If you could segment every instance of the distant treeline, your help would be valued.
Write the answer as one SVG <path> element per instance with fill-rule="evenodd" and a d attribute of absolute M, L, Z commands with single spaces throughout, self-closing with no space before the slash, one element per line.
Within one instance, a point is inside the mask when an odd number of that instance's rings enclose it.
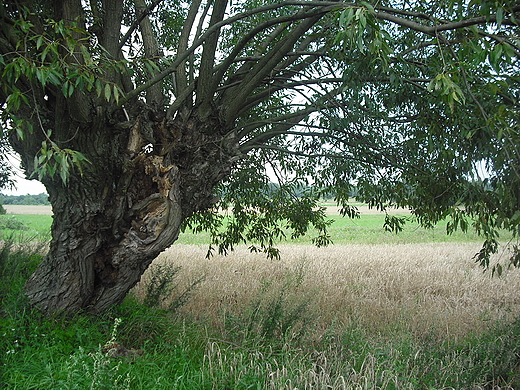
<path fill-rule="evenodd" d="M 5 195 L 0 193 L 0 204 L 9 205 L 49 205 L 50 203 L 48 199 L 48 195 L 46 193 L 42 193 L 35 195 L 28 194 L 26 195 Z"/>

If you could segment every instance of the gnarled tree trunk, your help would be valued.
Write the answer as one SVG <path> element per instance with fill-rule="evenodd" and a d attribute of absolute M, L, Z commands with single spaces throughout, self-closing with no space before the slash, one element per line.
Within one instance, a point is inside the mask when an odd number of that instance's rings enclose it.
<path fill-rule="evenodd" d="M 101 124 L 77 134 L 90 134 L 89 139 L 74 138 L 76 145 L 91 161 L 82 174 L 76 171 L 72 172 L 68 186 L 64 186 L 60 181 L 47 178 L 43 181 L 48 190 L 54 213 L 50 250 L 40 266 L 27 283 L 26 293 L 32 303 L 45 312 L 72 312 L 83 310 L 98 312 L 121 302 L 155 257 L 174 242 L 178 237 L 182 222 L 196 211 L 210 207 L 214 201 L 213 187 L 229 173 L 238 149 L 232 132 L 226 135 L 215 114 L 202 121 L 198 120 L 195 109 L 176 115 L 174 120 L 167 121 L 162 113 L 153 112 L 145 107 L 140 107 L 135 119 L 115 125 Z M 98 117 L 93 123 L 102 122 Z"/>

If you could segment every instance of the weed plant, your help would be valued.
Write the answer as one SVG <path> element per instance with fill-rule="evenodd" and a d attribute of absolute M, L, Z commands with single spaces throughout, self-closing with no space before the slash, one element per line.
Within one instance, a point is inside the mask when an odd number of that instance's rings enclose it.
<path fill-rule="evenodd" d="M 186 304 L 197 285 L 203 282 L 204 277 L 200 277 L 191 282 L 181 293 L 176 293 L 180 288 L 178 283 L 175 283 L 175 278 L 181 268 L 170 263 L 155 263 L 150 266 L 146 276 L 144 297 L 142 301 L 143 305 L 148 307 L 165 309 L 171 312 L 176 310 Z"/>
<path fill-rule="evenodd" d="M 6 229 L 11 230 L 28 230 L 28 226 L 26 225 L 21 221 L 13 216 L 4 216 L 0 218 L 0 229 L 2 230 Z"/>
<path fill-rule="evenodd" d="M 31 241 L 39 243 L 50 241 L 50 228 L 52 220 L 52 217 L 48 215 L 0 215 L 0 239 L 6 239 L 9 241 L 14 241 L 20 244 L 24 244 Z"/>
<path fill-rule="evenodd" d="M 0 316 L 16 316 L 19 312 L 25 308 L 25 298 L 23 294 L 23 287 L 26 280 L 34 271 L 39 263 L 43 254 L 43 244 L 38 244 L 31 241 L 22 243 L 15 237 L 15 233 L 0 240 Z"/>
<path fill-rule="evenodd" d="M 295 269 L 286 272 L 280 281 L 274 278 L 261 280 L 261 285 L 257 293 L 242 313 L 224 315 L 225 333 L 228 339 L 245 347 L 251 342 L 255 343 L 260 340 L 273 350 L 282 349 L 289 343 L 297 343 L 305 338 L 307 332 L 311 330 L 314 321 L 313 298 L 311 293 L 305 291 L 301 286 L 305 276 L 304 263 L 298 264 Z"/>

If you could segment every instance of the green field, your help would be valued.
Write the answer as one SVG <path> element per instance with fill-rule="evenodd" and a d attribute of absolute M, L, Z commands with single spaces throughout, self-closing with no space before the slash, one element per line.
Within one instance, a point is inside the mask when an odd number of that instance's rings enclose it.
<path fill-rule="evenodd" d="M 398 244 L 428 242 L 470 242 L 483 240 L 475 232 L 470 230 L 465 233 L 459 230 L 450 235 L 446 235 L 446 222 L 441 222 L 431 229 L 420 227 L 416 221 L 409 221 L 399 233 L 388 232 L 383 228 L 384 222 L 384 214 L 372 212 L 361 214 L 360 218 L 352 219 L 338 215 L 329 204 L 329 218 L 333 220 L 328 232 L 334 244 L 374 244 L 379 243 Z M 0 234 L 7 236 L 11 235 L 20 236 L 25 239 L 34 237 L 38 239 L 45 239 L 50 238 L 50 228 L 52 221 L 52 217 L 48 215 L 24 214 L 9 214 L 0 216 Z M 188 230 L 180 235 L 177 243 L 184 244 L 204 245 L 209 243 L 209 233 L 194 234 Z M 284 243 L 304 244 L 309 243 L 316 233 L 312 228 L 305 236 L 293 240 L 289 239 Z M 7 221 L 13 219 L 23 224 L 14 229 L 9 229 Z M 407 214 L 401 215 L 410 218 Z"/>
<path fill-rule="evenodd" d="M 446 223 L 442 222 L 430 229 L 421 228 L 416 222 L 408 222 L 400 233 L 388 232 L 383 228 L 384 220 L 384 215 L 378 214 L 362 215 L 359 219 L 352 219 L 335 215 L 329 217 L 334 221 L 328 232 L 334 244 L 375 244 L 379 243 L 400 244 L 426 242 L 458 242 L 479 241 L 483 239 L 472 231 L 464 232 L 458 231 L 450 235 L 446 235 Z M 34 238 L 40 240 L 50 239 L 50 228 L 52 221 L 52 217 L 47 215 L 26 215 L 18 214 L 0 216 L 0 234 L 7 236 L 13 235 L 24 240 Z M 187 244 L 204 245 L 209 243 L 209 234 L 204 232 L 195 234 L 188 230 L 179 236 L 177 244 Z M 289 239 L 284 243 L 303 244 L 310 243 L 312 238 L 316 235 L 316 231 L 311 230 L 304 236 L 293 240 Z M 13 229 L 6 228 L 10 219 L 22 223 Z"/>

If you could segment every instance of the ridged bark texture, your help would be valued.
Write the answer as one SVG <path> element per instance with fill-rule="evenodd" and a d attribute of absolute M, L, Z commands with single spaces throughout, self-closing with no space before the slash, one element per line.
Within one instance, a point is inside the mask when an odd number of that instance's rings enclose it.
<path fill-rule="evenodd" d="M 178 237 L 182 222 L 193 213 L 210 207 L 214 202 L 214 186 L 229 173 L 237 155 L 237 145 L 232 134 L 225 135 L 214 115 L 202 122 L 188 111 L 168 122 L 160 115 L 152 115 L 144 109 L 124 130 L 125 137 L 116 138 L 114 142 L 126 142 L 125 146 L 92 142 L 87 156 L 92 162 L 82 174 L 74 170 L 67 187 L 57 180 L 45 179 L 54 213 L 50 250 L 40 266 L 27 282 L 26 293 L 32 303 L 46 313 L 64 312 L 71 313 L 83 310 L 99 312 L 121 302 L 156 256 L 174 242 Z M 116 129 L 106 128 L 99 132 L 105 134 L 115 133 Z"/>

